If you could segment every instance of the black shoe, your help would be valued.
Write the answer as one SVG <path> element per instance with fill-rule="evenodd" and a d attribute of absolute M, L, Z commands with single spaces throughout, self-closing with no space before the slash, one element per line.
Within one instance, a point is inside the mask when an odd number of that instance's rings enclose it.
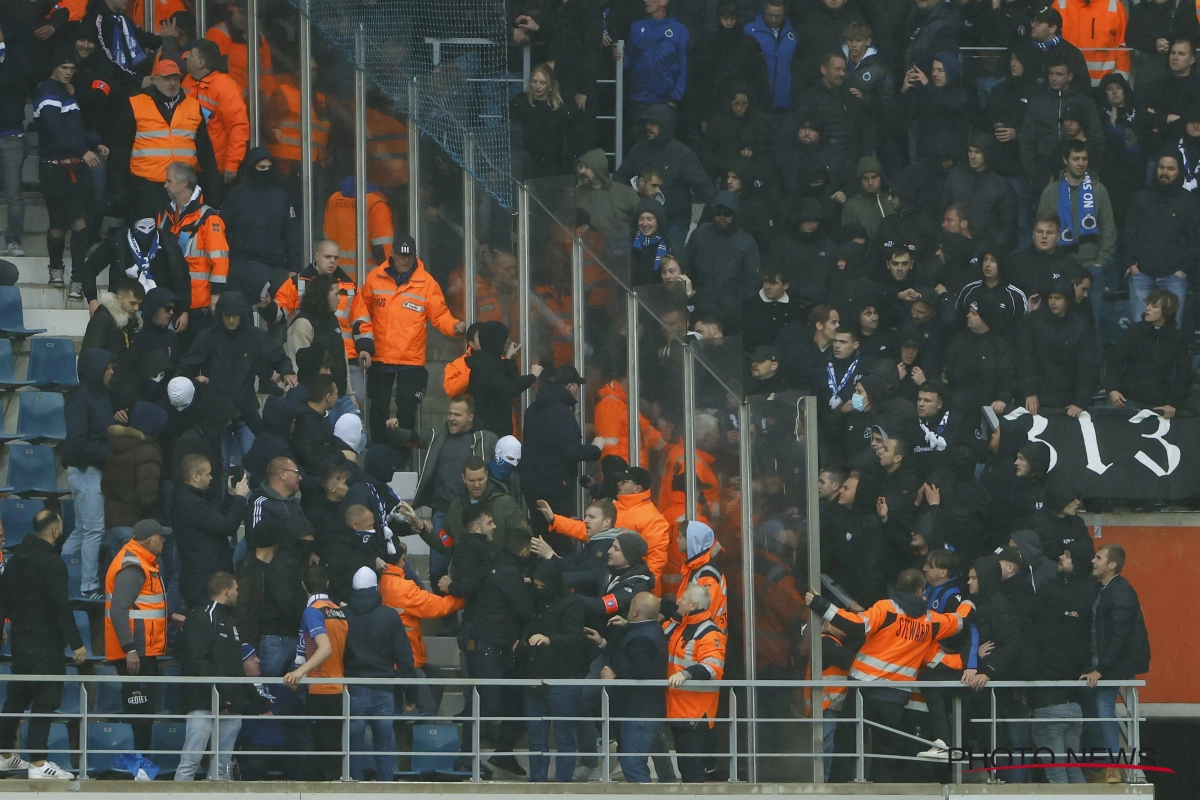
<path fill-rule="evenodd" d="M 494 756 L 487 760 L 489 765 L 519 777 L 524 777 L 528 774 L 525 769 L 521 767 L 518 761 L 514 755 L 507 755 L 503 756 Z"/>
<path fill-rule="evenodd" d="M 472 756 L 461 756 L 454 763 L 454 770 L 464 772 L 472 772 Z M 480 767 L 480 776 L 482 780 L 491 780 L 493 776 L 492 770 L 488 768 L 487 763 L 481 762 Z"/>

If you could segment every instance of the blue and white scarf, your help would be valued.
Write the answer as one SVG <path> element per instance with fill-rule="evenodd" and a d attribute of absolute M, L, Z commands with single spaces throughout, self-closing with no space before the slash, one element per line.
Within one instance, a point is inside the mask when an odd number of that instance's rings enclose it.
<path fill-rule="evenodd" d="M 1045 52 L 1058 45 L 1063 41 L 1061 35 L 1057 35 L 1047 42 L 1041 42 L 1035 41 L 1033 42 L 1040 51 Z"/>
<path fill-rule="evenodd" d="M 661 259 L 669 252 L 663 236 L 647 237 L 639 231 L 636 235 L 633 244 L 633 248 L 640 251 L 652 246 L 657 246 L 654 263 L 654 272 L 659 274 Z"/>
<path fill-rule="evenodd" d="M 111 41 L 105 42 L 102 29 L 103 14 L 97 14 L 95 23 L 99 42 L 110 60 L 126 73 L 131 74 L 147 57 L 135 35 L 135 27 L 125 14 L 112 14 L 113 30 Z"/>
<path fill-rule="evenodd" d="M 1184 139 L 1180 138 L 1178 148 L 1181 157 L 1184 179 L 1182 184 L 1184 189 L 1190 192 L 1196 190 L 1198 183 L 1198 177 L 1197 173 L 1200 172 L 1200 164 L 1196 164 L 1190 163 Z"/>
<path fill-rule="evenodd" d="M 157 254 L 160 247 L 159 233 L 156 229 L 147 252 L 143 253 L 133 233 L 133 226 L 127 232 L 127 240 L 135 264 L 125 270 L 127 276 L 136 279 L 147 291 L 156 288 L 157 284 L 150 274 L 150 264 Z"/>
<path fill-rule="evenodd" d="M 831 409 L 836 410 L 845 402 L 841 398 L 841 393 L 853 379 L 860 359 L 856 357 L 843 375 L 840 381 L 837 380 L 833 362 L 827 362 L 827 382 L 832 395 L 829 402 Z"/>
<path fill-rule="evenodd" d="M 1072 207 L 1070 194 L 1071 188 L 1064 176 L 1060 181 L 1058 204 L 1057 210 L 1061 223 L 1059 239 L 1059 247 L 1076 247 L 1081 239 L 1099 235 L 1094 192 L 1090 173 L 1085 173 L 1078 190 L 1079 194 L 1076 213 L 1072 213 Z"/>

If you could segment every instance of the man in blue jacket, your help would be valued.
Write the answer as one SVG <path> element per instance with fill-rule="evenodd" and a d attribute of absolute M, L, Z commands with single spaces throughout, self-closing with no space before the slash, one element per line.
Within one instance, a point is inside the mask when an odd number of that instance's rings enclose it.
<path fill-rule="evenodd" d="M 624 68 L 631 73 L 631 99 L 639 106 L 667 104 L 675 108 L 682 99 L 687 85 L 687 49 L 689 34 L 687 28 L 668 14 L 668 0 L 644 0 L 648 16 L 632 25 L 625 48 Z"/>
<path fill-rule="evenodd" d="M 792 63 L 795 57 L 797 40 L 795 29 L 787 16 L 789 0 L 766 0 L 762 10 L 754 21 L 745 26 L 745 32 L 759 43 L 766 64 L 772 107 L 777 110 L 792 108 L 794 104 L 792 94 Z"/>

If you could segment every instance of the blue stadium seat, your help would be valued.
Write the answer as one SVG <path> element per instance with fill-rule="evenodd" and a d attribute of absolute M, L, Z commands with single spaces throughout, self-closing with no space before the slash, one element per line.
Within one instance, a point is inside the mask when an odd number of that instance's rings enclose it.
<path fill-rule="evenodd" d="M 5 540 L 4 549 L 10 550 L 16 547 L 32 530 L 33 519 L 36 513 L 44 508 L 44 502 L 36 499 L 6 498 L 0 501 L 0 521 L 3 525 Z"/>
<path fill-rule="evenodd" d="M 61 722 L 53 722 L 50 727 L 47 757 L 53 762 L 65 769 L 73 769 L 72 755 L 68 752 L 71 748 L 66 724 Z M 18 749 L 27 759 L 29 754 L 27 740 L 28 730 L 28 722 L 22 722 L 19 728 Z"/>
<path fill-rule="evenodd" d="M 29 329 L 25 327 L 23 317 L 23 309 L 20 289 L 15 286 L 0 286 L 0 337 L 11 338 L 23 338 L 47 332 L 43 329 Z"/>
<path fill-rule="evenodd" d="M 76 354 L 74 343 L 69 339 L 41 337 L 30 340 L 30 356 L 27 379 L 40 389 L 68 389 L 78 386 L 76 366 Z"/>
<path fill-rule="evenodd" d="M 74 530 L 75 524 L 75 519 L 74 500 L 69 497 L 65 497 L 60 502 L 60 514 L 63 521 L 63 525 L 64 535 L 68 535 Z"/>
<path fill-rule="evenodd" d="M 19 380 L 15 378 L 14 359 L 11 342 L 7 339 L 0 339 L 0 389 L 15 389 L 20 387 L 32 385 L 30 380 Z"/>
<path fill-rule="evenodd" d="M 161 702 L 162 706 L 159 713 L 168 714 L 182 714 L 181 691 L 180 684 L 175 683 L 164 684 Z M 179 676 L 181 672 L 180 664 L 176 662 L 164 664 L 160 663 L 160 673 L 165 676 Z"/>
<path fill-rule="evenodd" d="M 412 756 L 410 771 L 396 773 L 403 777 L 416 777 L 434 775 L 471 778 L 471 771 L 455 770 L 453 766 L 456 759 L 460 757 L 460 746 L 459 731 L 456 725 L 430 725 L 420 724 L 413 727 L 413 740 L 412 751 L 424 754 Z"/>
<path fill-rule="evenodd" d="M 93 707 L 94 713 L 98 715 L 119 714 L 123 712 L 123 704 L 120 683 L 116 682 L 104 682 L 89 685 L 88 692 L 96 698 Z M 93 673 L 97 675 L 117 675 L 115 667 L 105 663 L 98 663 L 93 668 Z"/>
<path fill-rule="evenodd" d="M 61 703 L 56 713 L 73 716 L 78 714 L 80 709 L 80 681 L 66 681 L 64 685 Z M 66 675 L 78 675 L 78 669 L 74 666 L 66 666 Z M 61 762 L 55 762 L 62 766 L 67 766 Z"/>
<path fill-rule="evenodd" d="M 160 769 L 159 778 L 166 774 L 173 774 L 179 765 L 181 752 L 185 742 L 186 722 L 182 721 L 154 722 L 151 737 L 151 751 L 175 751 L 171 753 L 156 753 L 149 755 L 150 760 Z"/>
<path fill-rule="evenodd" d="M 57 497 L 69 494 L 69 491 L 58 489 L 57 471 L 54 450 L 51 446 L 37 445 L 9 444 L 8 449 L 9 463 L 8 468 L 9 483 L 12 487 L 12 493 L 22 496 Z"/>
<path fill-rule="evenodd" d="M 74 620 L 83 641 L 87 654 L 87 660 L 92 661 L 104 660 L 99 656 L 95 655 L 92 648 L 91 629 L 90 619 L 87 612 L 82 610 L 73 610 Z M 65 655 L 68 659 L 73 656 L 73 652 L 69 644 L 65 648 Z"/>
<path fill-rule="evenodd" d="M 16 432 L 12 435 L 2 434 L 0 438 L 7 439 L 13 438 L 34 444 L 63 442 L 66 437 L 64 399 L 62 393 L 52 392 L 22 392 L 17 395 L 19 399 L 19 409 Z"/>
<path fill-rule="evenodd" d="M 68 585 L 68 599 L 73 602 L 80 602 L 84 600 L 81 590 L 82 573 L 81 558 L 79 553 L 62 556 L 67 567 Z"/>
<path fill-rule="evenodd" d="M 88 777 L 108 771 L 108 764 L 119 755 L 136 751 L 132 726 L 127 723 L 105 722 L 92 722 L 87 725 L 88 767 Z"/>

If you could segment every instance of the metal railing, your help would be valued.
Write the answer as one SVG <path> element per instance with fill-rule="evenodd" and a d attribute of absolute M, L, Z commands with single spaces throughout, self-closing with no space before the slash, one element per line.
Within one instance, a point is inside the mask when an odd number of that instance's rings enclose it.
<path fill-rule="evenodd" d="M 1114 719 L 1092 717 L 1062 719 L 1000 716 L 996 691 L 1054 687 L 1082 689 L 1083 681 L 1049 682 L 993 681 L 986 686 L 988 714 L 964 719 L 962 694 L 969 693 L 958 681 L 866 682 L 844 680 L 796 681 L 718 681 L 711 686 L 722 695 L 724 711 L 711 721 L 722 728 L 711 741 L 725 741 L 724 751 L 696 753 L 666 749 L 632 753 L 612 749 L 621 722 L 686 723 L 693 719 L 615 716 L 611 708 L 612 689 L 666 687 L 667 681 L 568 679 L 381 679 L 353 678 L 304 680 L 301 685 L 334 682 L 342 685 L 340 716 L 303 714 L 268 717 L 222 713 L 217 685 L 271 686 L 283 691 L 282 678 L 198 678 L 169 675 L 128 677 L 115 675 L 5 675 L 6 682 L 51 682 L 78 683 L 79 709 L 77 713 L 0 714 L 27 720 L 38 717 L 79 725 L 78 748 L 51 747 L 55 754 L 78 756 L 78 766 L 59 765 L 65 769 L 77 769 L 80 779 L 108 771 L 109 760 L 128 751 L 89 747 L 89 722 L 142 723 L 189 720 L 189 714 L 173 713 L 135 715 L 88 710 L 94 689 L 103 684 L 181 685 L 192 681 L 211 686 L 212 706 L 205 718 L 213 725 L 207 749 L 195 757 L 209 756 L 211 770 L 220 763 L 220 725 L 235 721 L 267 719 L 279 723 L 318 722 L 341 725 L 340 750 L 236 750 L 238 757 L 293 756 L 339 758 L 342 781 L 352 780 L 352 758 L 394 757 L 435 757 L 470 760 L 470 767 L 456 774 L 476 782 L 484 779 L 484 759 L 495 755 L 594 758 L 600 762 L 600 782 L 612 782 L 613 758 L 707 757 L 728 764 L 728 782 L 739 782 L 757 759 L 810 761 L 814 782 L 823 782 L 824 759 L 854 760 L 854 782 L 868 780 L 868 764 L 880 761 L 931 763 L 914 755 L 883 752 L 867 746 L 872 731 L 902 738 L 912 746 L 931 747 L 932 740 L 873 721 L 867 713 L 862 691 L 882 688 L 959 690 L 953 700 L 953 747 L 946 761 L 946 783 L 963 783 L 964 760 L 968 768 L 975 762 L 964 748 L 969 724 L 986 727 L 985 739 L 992 754 L 1002 749 L 1000 724 L 1086 723 L 1118 723 L 1131 754 L 1141 752 L 1140 716 L 1137 691 L 1144 681 L 1101 681 L 1097 686 L 1123 689 L 1125 715 Z M 597 752 L 562 753 L 552 750 L 483 750 L 481 728 L 488 723 L 536 721 L 596 725 L 600 733 Z M 528 688 L 574 686 L 599 689 L 600 715 L 550 716 L 484 715 L 481 710 L 481 689 L 495 688 L 510 692 Z M 459 689 L 471 699 L 462 715 L 396 713 L 389 715 L 352 715 L 351 687 L 386 687 L 398 692 L 419 686 Z M 392 749 L 354 749 L 351 744 L 351 724 L 380 720 L 417 726 L 469 724 L 470 739 L 455 750 Z M 818 713 L 805 717 L 760 717 L 745 695 L 762 690 L 806 690 L 812 692 Z M 767 726 L 801 725 L 807 729 L 799 740 L 812 742 L 809 753 L 792 746 L 781 752 L 765 752 L 754 746 Z M 836 753 L 824 747 L 825 724 L 854 726 L 854 750 Z M 819 714 L 821 690 L 848 687 L 842 712 L 834 718 Z M 184 755 L 184 749 L 140 751 L 145 757 Z M 1130 782 L 1144 782 L 1144 776 L 1135 768 Z M 1052 753 L 1057 760 L 1073 757 L 1071 753 Z M 405 777 L 421 777 L 418 772 L 398 772 Z M 0 743 L 0 752 L 7 752 L 11 742 Z M 1052 755 L 1043 747 L 1032 755 Z M 989 763 L 978 773 L 1000 765 Z"/>

